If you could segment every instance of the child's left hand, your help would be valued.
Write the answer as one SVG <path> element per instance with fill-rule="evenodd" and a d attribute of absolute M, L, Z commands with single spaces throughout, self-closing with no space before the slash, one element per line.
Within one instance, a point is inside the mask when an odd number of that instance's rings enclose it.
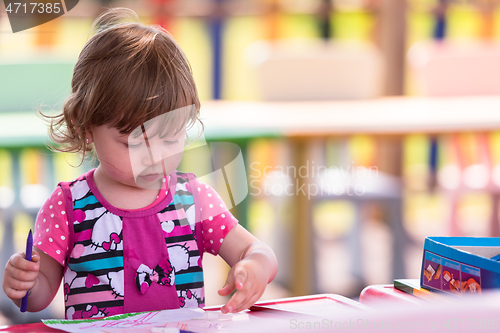
<path fill-rule="evenodd" d="M 251 254 L 240 261 L 232 267 L 228 275 L 227 280 L 223 288 L 218 291 L 219 295 L 224 296 L 228 296 L 236 289 L 235 293 L 227 303 L 221 309 L 221 313 L 238 312 L 248 308 L 254 304 L 263 294 L 268 283 L 269 275 L 268 269 L 265 268 L 258 258 L 252 258 Z"/>
<path fill-rule="evenodd" d="M 227 235 L 222 243 L 218 254 L 232 267 L 228 275 L 225 285 L 217 292 L 222 296 L 229 296 L 235 289 L 236 291 L 227 303 L 221 309 L 221 313 L 238 312 L 246 309 L 253 305 L 263 294 L 268 283 L 273 280 L 277 272 L 277 259 L 272 249 L 264 243 L 260 242 L 252 235 L 240 225 L 236 225 Z"/>

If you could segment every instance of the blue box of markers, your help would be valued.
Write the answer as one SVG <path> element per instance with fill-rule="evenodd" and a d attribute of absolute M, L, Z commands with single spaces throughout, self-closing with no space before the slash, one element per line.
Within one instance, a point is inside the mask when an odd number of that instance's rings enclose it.
<path fill-rule="evenodd" d="M 420 286 L 425 289 L 458 295 L 462 295 L 470 293 L 476 293 L 480 294 L 482 290 L 500 288 L 500 252 L 500 238 L 462 237 L 427 237 L 424 244 L 424 249 L 420 279 Z"/>

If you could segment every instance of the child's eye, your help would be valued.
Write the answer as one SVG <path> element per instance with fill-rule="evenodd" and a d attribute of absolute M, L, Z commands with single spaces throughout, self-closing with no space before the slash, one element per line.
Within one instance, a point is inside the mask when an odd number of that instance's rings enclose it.
<path fill-rule="evenodd" d="M 125 146 L 128 148 L 137 148 L 141 146 L 143 144 L 141 143 L 125 143 Z"/>
<path fill-rule="evenodd" d="M 167 140 L 163 142 L 167 145 L 174 145 L 178 143 L 178 140 L 173 141 L 169 141 Z"/>

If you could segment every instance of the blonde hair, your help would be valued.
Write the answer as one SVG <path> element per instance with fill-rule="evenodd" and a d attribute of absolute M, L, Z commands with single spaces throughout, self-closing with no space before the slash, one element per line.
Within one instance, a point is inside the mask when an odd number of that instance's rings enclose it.
<path fill-rule="evenodd" d="M 123 8 L 114 8 L 100 15 L 93 24 L 93 29 L 97 31 L 88 41 L 81 52 L 74 69 L 71 85 L 71 93 L 64 103 L 62 113 L 52 116 L 41 114 L 50 120 L 49 136 L 56 143 L 50 147 L 56 151 L 82 153 L 82 163 L 86 152 L 92 151 L 85 141 L 87 132 L 90 126 L 106 125 L 117 128 L 122 134 L 129 134 L 137 127 L 149 120 L 170 111 L 186 106 L 193 105 L 183 116 L 169 117 L 178 129 L 185 125 L 192 126 L 199 120 L 200 104 L 197 91 L 189 64 L 183 52 L 166 30 L 157 26 L 146 26 L 140 23 L 137 15 L 134 11 Z"/>

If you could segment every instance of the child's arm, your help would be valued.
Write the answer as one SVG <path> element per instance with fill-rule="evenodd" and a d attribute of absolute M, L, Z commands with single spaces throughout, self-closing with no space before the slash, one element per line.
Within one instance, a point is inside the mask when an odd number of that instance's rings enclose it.
<path fill-rule="evenodd" d="M 6 295 L 18 306 L 20 306 L 20 301 L 25 295 L 27 291 L 32 289 L 28 299 L 28 311 L 33 312 L 41 311 L 49 305 L 57 292 L 63 275 L 63 266 L 50 256 L 39 250 L 35 246 L 36 251 L 33 251 L 32 261 L 26 261 L 24 253 L 15 253 L 9 260 L 5 268 L 3 284 L 3 289 Z"/>
<path fill-rule="evenodd" d="M 268 283 L 272 281 L 276 275 L 278 266 L 276 257 L 272 249 L 264 243 L 260 242 L 251 234 L 240 225 L 236 225 L 227 235 L 221 245 L 219 251 L 219 255 L 232 267 L 228 275 L 227 281 L 223 288 L 218 291 L 221 296 L 227 296 L 235 289 L 237 290 L 225 306 L 220 310 L 224 313 L 231 312 L 239 312 L 253 305 L 262 295 Z"/>

